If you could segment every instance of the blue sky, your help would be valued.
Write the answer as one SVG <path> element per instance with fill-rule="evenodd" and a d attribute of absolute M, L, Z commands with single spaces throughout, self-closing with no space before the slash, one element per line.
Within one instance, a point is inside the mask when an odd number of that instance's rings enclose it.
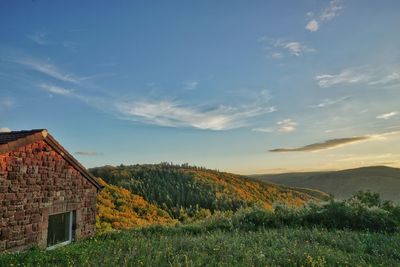
<path fill-rule="evenodd" d="M 379 164 L 400 167 L 400 34 L 400 2 L 396 0 L 374 1 L 351 0 L 255 1 L 120 1 L 113 3 L 106 1 L 2 1 L 0 7 L 0 131 L 45 128 L 87 167 L 109 164 L 157 163 L 163 161 L 194 164 L 239 173 L 252 173 L 338 169 Z"/>

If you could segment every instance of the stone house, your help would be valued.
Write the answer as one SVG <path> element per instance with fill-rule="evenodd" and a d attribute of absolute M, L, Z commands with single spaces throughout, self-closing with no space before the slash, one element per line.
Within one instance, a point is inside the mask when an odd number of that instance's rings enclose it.
<path fill-rule="evenodd" d="M 45 130 L 31 130 L 0 133 L 0 253 L 6 251 L 16 251 L 35 246 L 46 248 L 52 248 L 91 236 L 95 233 L 96 211 L 96 196 L 101 186 L 93 176 Z"/>

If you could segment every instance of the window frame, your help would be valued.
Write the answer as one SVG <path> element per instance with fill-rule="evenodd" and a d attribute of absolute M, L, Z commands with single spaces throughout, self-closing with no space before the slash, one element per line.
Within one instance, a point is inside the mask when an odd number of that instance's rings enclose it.
<path fill-rule="evenodd" d="M 70 211 L 66 212 L 63 212 L 51 214 L 49 215 L 48 219 L 49 221 L 50 216 L 62 214 L 69 214 L 69 233 L 68 240 L 64 241 L 60 243 L 55 244 L 51 246 L 47 246 L 46 249 L 47 250 L 51 250 L 70 244 L 73 240 L 73 227 L 74 221 L 73 223 L 74 217 L 74 211 Z M 47 227 L 47 234 L 49 233 L 49 229 Z"/>

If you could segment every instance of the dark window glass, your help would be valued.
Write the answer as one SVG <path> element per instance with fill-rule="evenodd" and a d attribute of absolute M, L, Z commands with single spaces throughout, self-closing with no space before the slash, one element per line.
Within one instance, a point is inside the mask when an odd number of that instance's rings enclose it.
<path fill-rule="evenodd" d="M 52 246 L 66 241 L 70 241 L 71 239 L 71 212 L 66 213 L 58 214 L 57 214 L 49 216 L 48 228 L 47 247 Z"/>

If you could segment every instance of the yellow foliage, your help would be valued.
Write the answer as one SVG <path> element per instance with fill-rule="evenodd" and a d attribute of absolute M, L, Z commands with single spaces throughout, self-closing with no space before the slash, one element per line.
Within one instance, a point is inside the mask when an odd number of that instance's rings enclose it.
<path fill-rule="evenodd" d="M 284 203 L 290 206 L 302 206 L 308 201 L 312 200 L 319 201 L 319 199 L 305 193 L 277 185 L 264 183 L 253 179 L 245 179 L 241 176 L 229 173 L 224 173 L 215 171 L 196 169 L 198 170 L 190 169 L 186 169 L 185 171 L 193 175 L 198 183 L 209 183 L 216 184 L 221 187 L 220 190 L 215 193 L 217 199 L 221 198 L 225 194 L 235 195 L 240 199 L 249 202 L 257 203 L 263 207 L 270 210 L 272 209 L 274 203 L 281 202 L 279 203 Z"/>
<path fill-rule="evenodd" d="M 99 193 L 97 197 L 97 211 L 96 226 L 98 233 L 101 233 L 109 231 L 113 229 L 119 230 L 120 229 L 127 229 L 135 227 L 139 227 L 148 226 L 152 224 L 173 224 L 177 222 L 170 217 L 168 213 L 160 209 L 156 206 L 148 202 L 139 195 L 134 195 L 129 191 L 120 187 L 108 184 L 104 180 L 99 179 L 100 184 L 104 186 L 104 187 Z"/>

